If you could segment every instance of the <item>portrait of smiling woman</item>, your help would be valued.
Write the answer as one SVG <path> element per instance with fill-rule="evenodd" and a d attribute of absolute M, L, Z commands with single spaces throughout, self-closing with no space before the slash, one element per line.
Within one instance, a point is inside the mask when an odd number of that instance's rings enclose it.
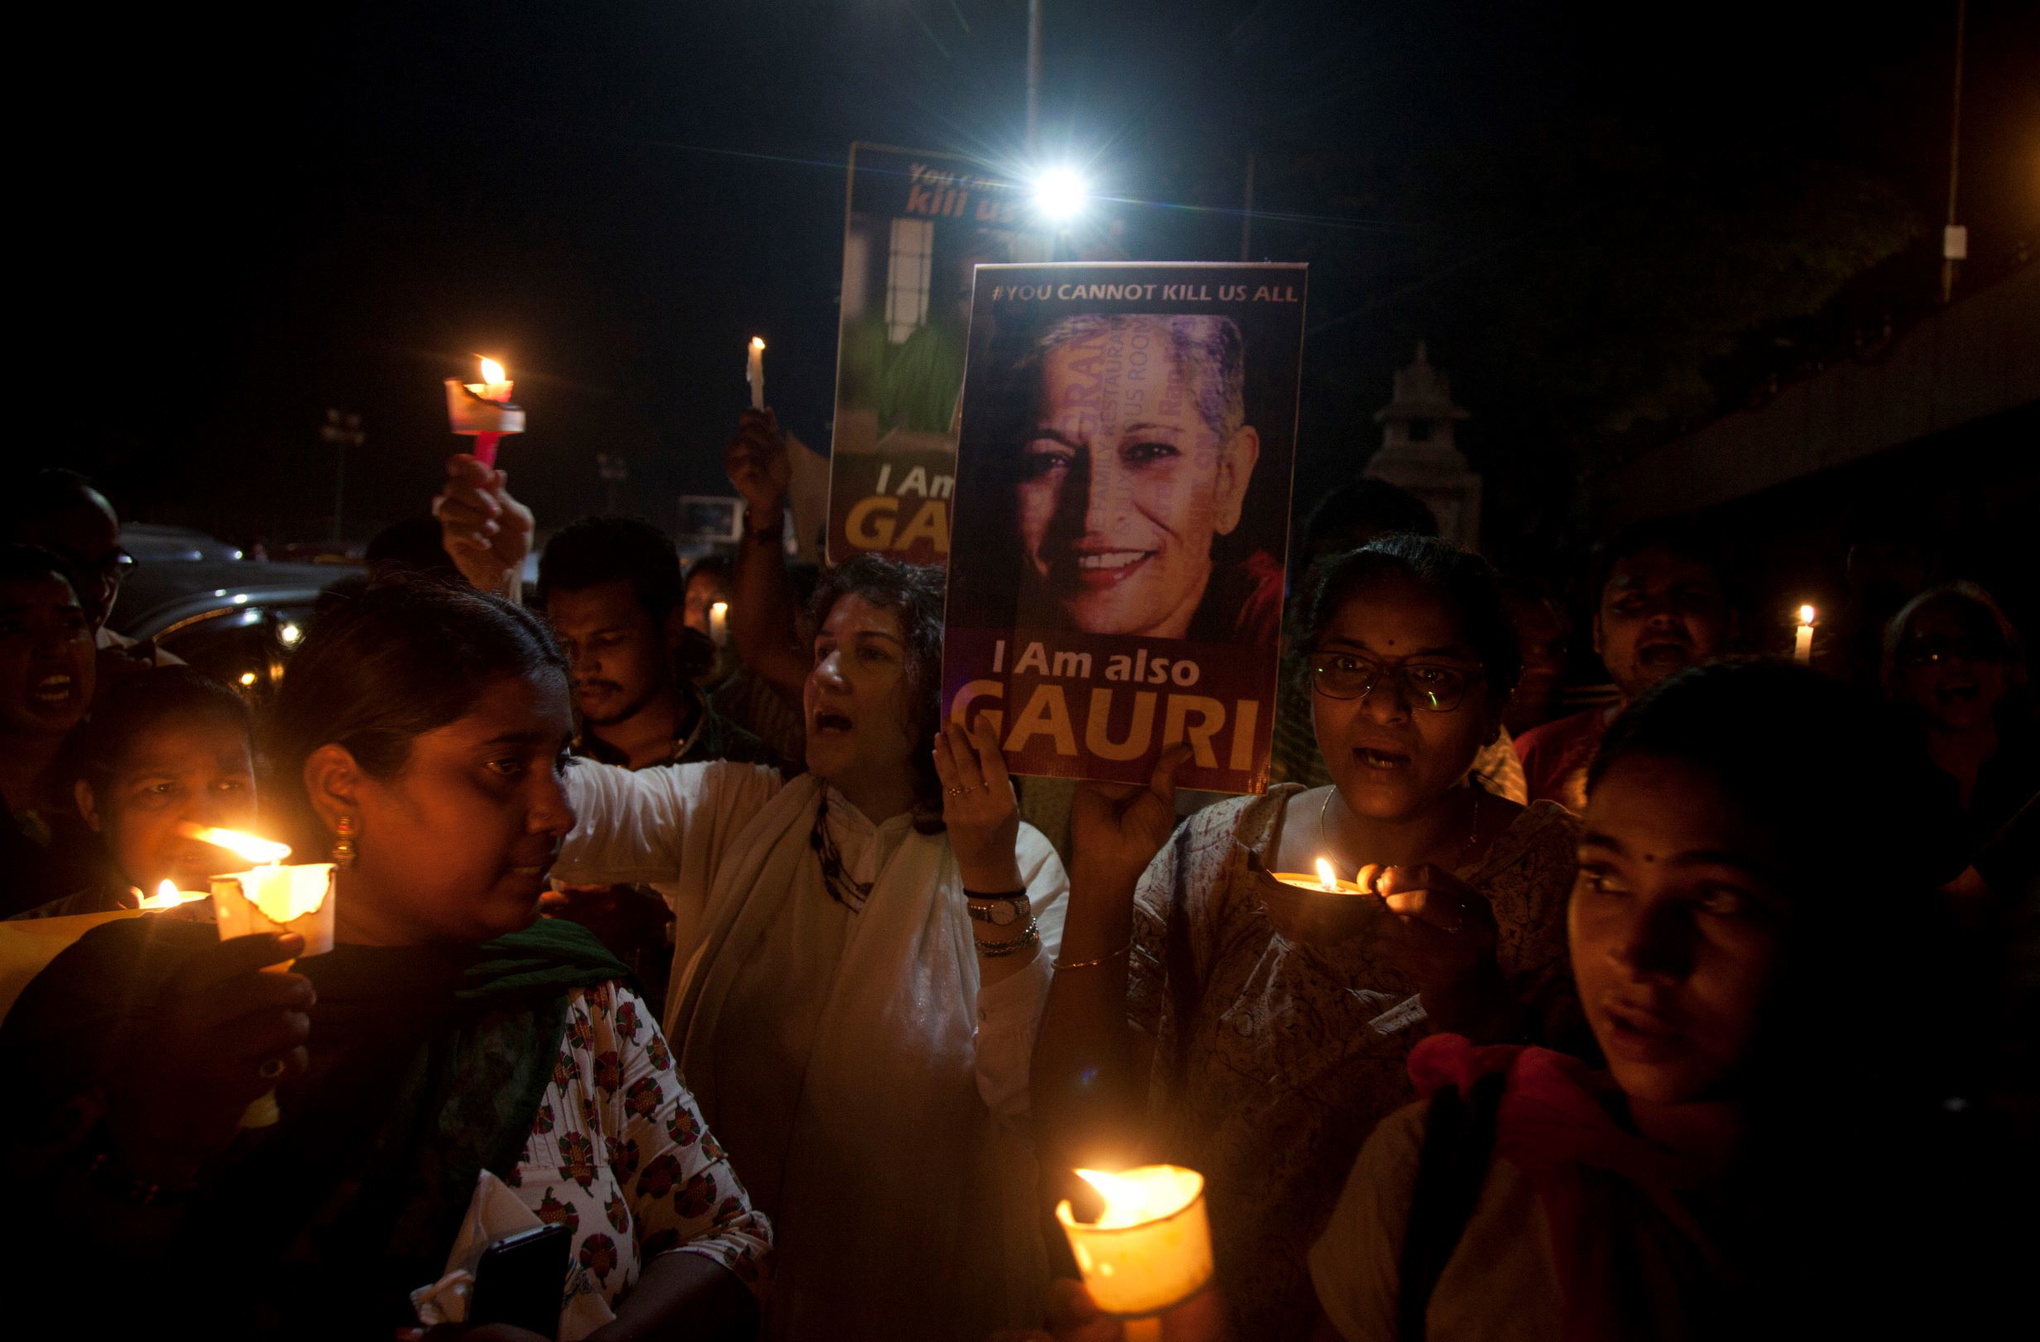
<path fill-rule="evenodd" d="M 999 330 L 989 343 L 995 426 L 981 453 L 963 452 L 989 469 L 962 468 L 962 517 L 1009 516 L 1012 529 L 960 530 L 953 567 L 967 591 L 985 593 L 989 610 L 1014 610 L 1013 623 L 1024 628 L 1221 642 L 1273 642 L 1280 612 L 1284 519 L 1257 515 L 1254 485 L 1264 473 L 1279 492 L 1287 477 L 1286 451 L 1271 451 L 1250 413 L 1247 338 L 1233 317 L 1206 314 L 1078 313 Z"/>

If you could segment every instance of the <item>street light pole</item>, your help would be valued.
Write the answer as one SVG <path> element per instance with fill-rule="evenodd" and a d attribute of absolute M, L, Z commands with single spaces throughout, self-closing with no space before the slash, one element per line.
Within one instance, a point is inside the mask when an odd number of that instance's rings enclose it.
<path fill-rule="evenodd" d="M 359 447 L 365 440 L 360 414 L 349 413 L 345 414 L 334 408 L 328 408 L 325 420 L 319 430 L 319 440 L 337 447 L 332 539 L 337 542 L 344 538 L 343 525 L 345 475 L 345 453 L 350 446 Z"/>
<path fill-rule="evenodd" d="M 1240 262 L 1245 263 L 1251 261 L 1251 226 L 1253 211 L 1255 158 L 1253 151 L 1249 150 L 1246 156 L 1244 194 L 1244 206 L 1242 214 L 1240 252 Z"/>
<path fill-rule="evenodd" d="M 1956 223 L 1956 216 L 1964 49 L 1966 33 L 1966 0 L 1958 0 L 1950 131 L 1950 165 L 1946 223 L 1944 229 L 1940 301 L 1944 306 L 1951 300 L 1957 265 L 1967 255 L 1967 230 Z"/>
<path fill-rule="evenodd" d="M 1042 69 L 1043 0 L 1029 0 L 1026 102 L 1026 148 L 1031 156 L 1038 148 L 1039 97 Z"/>

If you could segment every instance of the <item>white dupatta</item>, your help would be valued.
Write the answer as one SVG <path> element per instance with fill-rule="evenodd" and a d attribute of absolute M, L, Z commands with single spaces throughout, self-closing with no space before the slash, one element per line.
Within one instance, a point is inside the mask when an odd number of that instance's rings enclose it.
<path fill-rule="evenodd" d="M 797 900 L 829 899 L 809 841 L 821 783 L 806 775 L 788 782 L 728 843 L 714 864 L 700 944 L 676 988 L 666 1027 L 712 1132 L 734 1133 L 747 1128 L 747 1096 L 717 1073 L 715 1042 L 739 974 L 811 984 L 826 977 L 805 1072 L 784 1150 L 766 1338 L 982 1340 L 993 1328 L 1035 1323 L 1048 1271 L 1034 1211 L 1034 1165 L 1028 1134 L 997 1122 L 979 1092 L 976 1061 L 979 965 L 947 836 L 909 833 L 883 865 L 838 951 L 794 948 L 767 933 Z M 1047 840 L 1023 824 L 1017 856 L 1053 954 L 1068 882 Z"/>

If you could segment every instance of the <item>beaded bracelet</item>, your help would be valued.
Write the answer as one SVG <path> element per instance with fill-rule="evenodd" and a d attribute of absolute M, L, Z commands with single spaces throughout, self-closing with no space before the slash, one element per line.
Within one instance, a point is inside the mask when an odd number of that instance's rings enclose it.
<path fill-rule="evenodd" d="M 977 952 L 982 958 L 997 958 L 1014 954 L 1038 944 L 1040 940 L 1039 921 L 1031 917 L 1019 936 L 1010 941 L 991 943 L 975 941 Z"/>
<path fill-rule="evenodd" d="M 1095 967 L 1107 964 L 1130 951 L 1134 943 L 1130 940 L 1123 945 L 1098 958 L 1076 961 L 1065 961 L 1059 958 L 1051 962 L 1051 967 L 1056 970 L 1071 970 Z"/>

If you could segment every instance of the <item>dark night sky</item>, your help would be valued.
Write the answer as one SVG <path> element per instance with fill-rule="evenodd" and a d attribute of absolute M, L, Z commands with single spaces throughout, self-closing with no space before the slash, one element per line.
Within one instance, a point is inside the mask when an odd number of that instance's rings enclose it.
<path fill-rule="evenodd" d="M 331 507 L 332 455 L 314 436 L 328 404 L 363 414 L 371 441 L 350 463 L 348 531 L 357 537 L 423 504 L 448 446 L 439 383 L 488 351 L 511 365 L 534 430 L 507 445 L 505 463 L 553 524 L 599 505 L 594 453 L 623 452 L 634 471 L 625 504 L 665 521 L 677 491 L 724 492 L 719 451 L 743 398 L 741 341 L 763 332 L 773 401 L 808 441 L 824 447 L 833 366 L 844 148 L 857 138 L 1014 159 L 1020 146 L 1025 0 L 709 0 L 571 5 L 512 3 L 335 4 L 305 15 L 226 20 L 156 9 L 122 20 L 92 9 L 44 16 L 21 49 L 56 67 L 17 136 L 25 321 L 17 347 L 38 455 L 94 472 L 132 514 L 282 540 L 323 533 Z M 1534 469 L 1559 482 L 1626 405 L 1672 406 L 1716 329 L 1791 315 L 1772 300 L 1805 239 L 1900 290 L 1928 283 L 1942 205 L 1954 0 L 1874 12 L 1826 0 L 1665 7 L 1584 3 L 1048 0 L 1046 139 L 1094 162 L 1133 255 L 1161 260 L 1235 257 L 1243 155 L 1258 155 L 1256 254 L 1313 262 L 1313 321 L 1358 314 L 1315 335 L 1308 351 L 1300 486 L 1317 487 L 1360 464 L 1391 371 L 1421 334 L 1477 415 L 1463 441 L 1493 479 Z M 1963 208 L 1981 270 L 2040 235 L 2040 87 L 2030 3 L 1972 0 Z M 1747 298 L 1702 316 L 1662 276 Z M 1792 239 L 1791 256 L 1719 244 L 1769 231 Z M 1651 342 L 1680 322 L 1707 329 L 1665 353 Z M 1653 351 L 1616 378 L 1608 349 Z"/>

